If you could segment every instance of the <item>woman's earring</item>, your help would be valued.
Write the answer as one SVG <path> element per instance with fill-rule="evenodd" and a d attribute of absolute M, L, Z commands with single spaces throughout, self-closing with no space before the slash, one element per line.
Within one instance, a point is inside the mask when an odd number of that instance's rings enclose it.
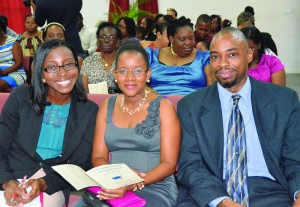
<path fill-rule="evenodd" d="M 150 83 L 150 79 L 149 79 L 145 82 Z"/>
<path fill-rule="evenodd" d="M 44 79 L 41 80 L 43 81 L 41 82 L 46 83 L 46 80 Z"/>
<path fill-rule="evenodd" d="M 117 80 L 115 79 L 116 84 L 117 82 Z"/>

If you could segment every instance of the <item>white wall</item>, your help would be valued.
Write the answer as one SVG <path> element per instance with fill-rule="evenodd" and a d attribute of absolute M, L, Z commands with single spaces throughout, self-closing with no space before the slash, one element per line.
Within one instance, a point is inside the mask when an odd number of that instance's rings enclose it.
<path fill-rule="evenodd" d="M 158 0 L 159 8 L 159 13 L 166 13 L 166 9 L 169 7 L 175 8 L 178 12 L 178 16 L 183 15 L 190 18 L 194 24 L 199 15 L 203 13 L 212 14 L 218 14 L 225 18 L 232 20 L 232 26 L 236 26 L 236 19 L 240 12 L 242 12 L 247 5 L 252 6 L 255 10 L 256 25 L 261 31 L 270 33 L 276 43 L 280 59 L 281 59 L 285 66 L 287 73 L 300 73 L 300 23 L 300 1 L 298 0 L 225 0 L 216 0 L 212 1 L 204 0 Z M 107 16 L 109 4 L 109 0 L 84 0 L 83 3 L 82 13 L 84 17 L 84 23 L 93 28 L 100 20 L 107 20 Z M 292 13 L 286 14 L 290 9 L 292 9 Z"/>

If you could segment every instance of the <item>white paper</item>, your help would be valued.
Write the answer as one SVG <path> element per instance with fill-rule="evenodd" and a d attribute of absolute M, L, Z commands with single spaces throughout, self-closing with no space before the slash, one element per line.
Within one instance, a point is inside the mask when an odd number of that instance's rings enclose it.
<path fill-rule="evenodd" d="M 86 172 L 79 167 L 75 165 L 68 164 L 59 165 L 51 167 L 56 171 L 66 180 L 78 190 L 88 187 L 94 186 L 98 186 L 103 187 L 109 189 L 114 189 L 126 186 L 143 181 L 143 179 L 137 175 L 125 164 L 111 164 L 99 166 L 92 169 Z"/>
<path fill-rule="evenodd" d="M 93 84 L 88 84 L 89 93 L 92 94 L 108 94 L 108 86 L 106 81 L 104 81 L 99 83 Z"/>
<path fill-rule="evenodd" d="M 40 196 L 37 197 L 32 201 L 29 203 L 22 205 L 25 207 L 40 207 L 42 206 L 40 200 Z M 4 195 L 4 191 L 0 191 L 0 207 L 11 207 L 7 205 L 6 202 Z M 26 191 L 29 193 L 31 191 L 31 187 L 27 187 L 29 188 L 26 188 Z M 19 183 L 21 180 L 22 179 L 18 179 Z M 26 181 L 27 183 L 27 180 Z"/>

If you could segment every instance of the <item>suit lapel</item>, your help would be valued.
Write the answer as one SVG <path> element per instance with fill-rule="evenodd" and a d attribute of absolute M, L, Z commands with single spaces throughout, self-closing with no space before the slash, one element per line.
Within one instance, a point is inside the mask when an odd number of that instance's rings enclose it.
<path fill-rule="evenodd" d="M 199 143 L 200 147 L 204 153 L 202 154 L 208 155 L 207 159 L 210 166 L 210 170 L 214 172 L 214 174 L 222 178 L 223 166 L 223 149 L 224 145 L 223 124 L 221 108 L 217 87 L 216 83 L 208 90 L 207 95 L 203 101 L 203 107 L 201 108 L 197 117 L 199 119 L 198 122 L 202 127 L 199 132 L 203 138 L 199 139 L 203 142 Z"/>
<path fill-rule="evenodd" d="M 269 171 L 272 176 L 279 182 L 284 186 L 287 186 L 287 184 L 283 175 L 279 169 L 281 168 L 276 164 L 277 160 L 272 151 L 269 142 L 273 139 L 275 131 L 276 123 L 275 125 L 276 118 L 281 118 L 276 116 L 276 108 L 273 101 L 271 96 L 269 94 L 267 89 L 264 84 L 252 79 L 251 79 L 252 93 L 251 98 L 252 102 L 253 114 L 258 135 L 263 154 Z"/>
<path fill-rule="evenodd" d="M 64 140 L 62 154 L 62 158 L 64 158 L 69 157 L 71 152 L 74 152 L 74 150 L 78 145 L 80 141 L 81 136 L 75 136 L 75 133 L 81 130 L 77 129 L 78 126 L 80 129 L 80 125 L 78 124 L 79 120 L 78 119 L 80 111 L 78 105 L 78 103 L 75 97 L 72 97 L 72 100 L 70 108 L 69 116 L 68 118 L 64 136 Z"/>

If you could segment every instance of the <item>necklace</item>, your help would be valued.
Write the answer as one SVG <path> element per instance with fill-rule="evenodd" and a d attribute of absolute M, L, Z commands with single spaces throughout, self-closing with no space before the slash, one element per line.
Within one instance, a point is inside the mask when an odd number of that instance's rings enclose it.
<path fill-rule="evenodd" d="M 123 96 L 122 94 L 121 99 L 120 104 L 123 112 L 126 112 L 130 114 L 131 115 L 135 114 L 134 113 L 139 111 L 140 110 L 140 106 L 141 108 L 145 103 L 149 93 L 151 92 L 146 90 L 145 89 L 144 96 L 142 99 L 141 98 L 138 104 L 138 108 L 137 106 L 136 108 L 131 110 L 132 109 L 128 109 L 128 107 L 124 106 L 125 98 L 124 94 Z"/>
<path fill-rule="evenodd" d="M 171 53 L 176 56 L 178 55 L 173 51 L 173 47 L 171 45 L 170 49 Z"/>

